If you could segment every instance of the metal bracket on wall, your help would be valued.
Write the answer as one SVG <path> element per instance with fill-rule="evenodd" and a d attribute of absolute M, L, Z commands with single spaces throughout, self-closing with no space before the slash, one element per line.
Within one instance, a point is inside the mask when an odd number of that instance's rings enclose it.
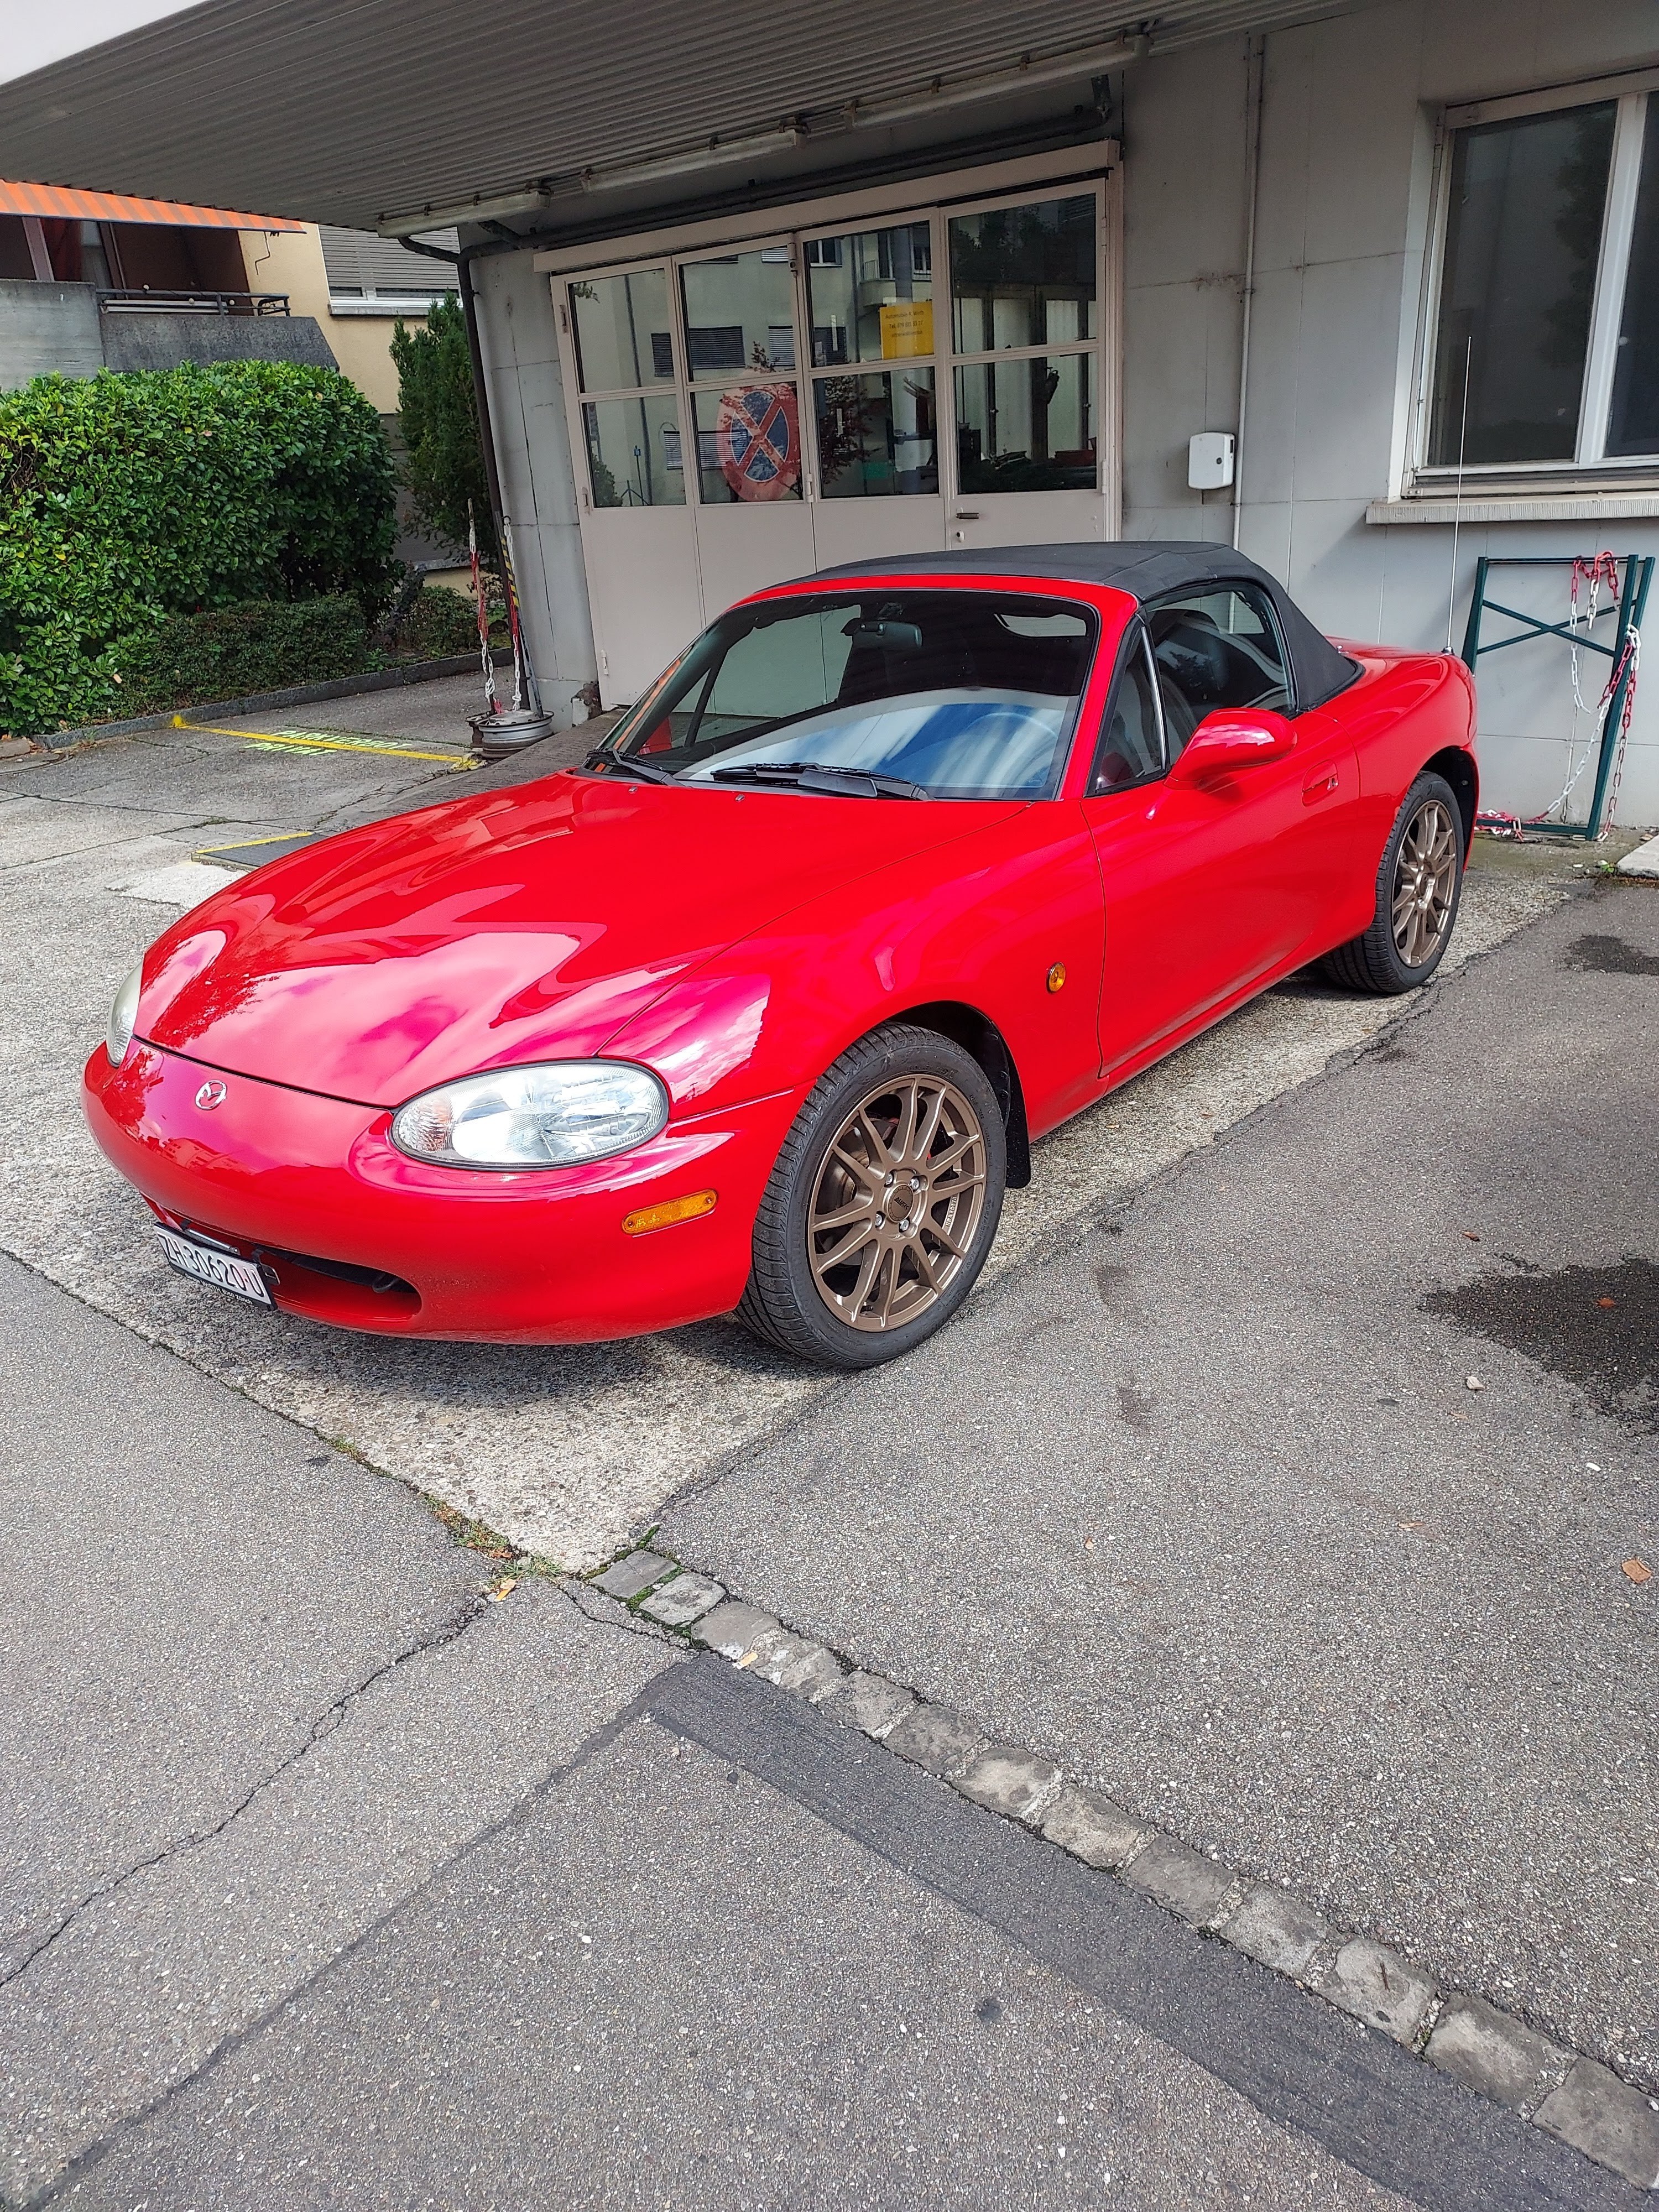
<path fill-rule="evenodd" d="M 1656 556 L 1616 556 L 1622 574 L 1614 636 L 1610 643 L 1590 635 L 1588 618 L 1575 628 L 1569 621 L 1552 622 L 1498 602 L 1487 594 L 1489 571 L 1498 567 L 1549 567 L 1589 569 L 1593 561 L 1568 556 L 1480 557 L 1461 657 L 1473 674 L 1480 657 L 1534 636 L 1554 635 L 1568 644 L 1607 656 L 1617 673 L 1601 722 L 1599 758 L 1588 818 L 1581 823 L 1538 821 L 1528 825 L 1545 828 L 1556 834 L 1597 838 L 1632 674 L 1632 659 L 1627 649 L 1632 630 L 1639 633 L 1656 562 Z M 1498 638 L 1482 642 L 1483 619 L 1487 613 L 1504 616 L 1520 627 Z M 1595 619 L 1616 612 L 1613 604 L 1597 609 Z"/>

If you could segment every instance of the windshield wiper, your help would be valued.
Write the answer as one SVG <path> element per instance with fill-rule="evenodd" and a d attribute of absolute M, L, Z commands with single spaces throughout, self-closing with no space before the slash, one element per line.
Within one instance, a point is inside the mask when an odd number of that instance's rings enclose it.
<path fill-rule="evenodd" d="M 677 785 L 680 778 L 669 771 L 631 757 L 618 755 L 604 748 L 599 748 L 588 753 L 581 765 L 587 770 L 614 769 L 620 775 L 657 784 Z"/>
<path fill-rule="evenodd" d="M 708 771 L 710 781 L 757 782 L 776 781 L 799 788 L 834 795 L 891 798 L 925 800 L 933 796 L 925 787 L 902 778 L 830 764 L 794 762 L 756 762 Z"/>

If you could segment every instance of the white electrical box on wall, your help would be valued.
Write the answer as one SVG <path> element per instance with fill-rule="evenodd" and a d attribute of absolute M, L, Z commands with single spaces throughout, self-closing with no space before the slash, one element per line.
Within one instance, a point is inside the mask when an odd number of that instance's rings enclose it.
<path fill-rule="evenodd" d="M 1188 441 L 1188 487 L 1202 490 L 1230 487 L 1234 481 L 1235 457 L 1235 436 L 1231 432 L 1206 431 L 1194 434 Z"/>

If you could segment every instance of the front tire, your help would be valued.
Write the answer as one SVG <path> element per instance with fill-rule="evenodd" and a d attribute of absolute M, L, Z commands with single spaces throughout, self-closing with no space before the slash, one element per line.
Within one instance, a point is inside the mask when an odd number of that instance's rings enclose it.
<path fill-rule="evenodd" d="M 1006 1184 L 1006 1132 L 994 1091 L 976 1060 L 950 1039 L 910 1024 L 893 1024 L 858 1042 L 837 1060 L 814 1086 L 783 1145 L 757 1214 L 751 1271 L 737 1316 L 757 1336 L 811 1361 L 846 1370 L 866 1369 L 898 1357 L 931 1336 L 963 1304 L 980 1272 L 996 1232 Z"/>
<path fill-rule="evenodd" d="M 1375 918 L 1367 932 L 1328 955 L 1320 964 L 1328 979 L 1346 988 L 1379 995 L 1401 994 L 1425 984 L 1439 964 L 1450 938 L 1461 900 L 1465 836 L 1461 809 L 1450 786 L 1440 776 L 1429 771 L 1419 776 L 1401 805 L 1377 871 Z"/>

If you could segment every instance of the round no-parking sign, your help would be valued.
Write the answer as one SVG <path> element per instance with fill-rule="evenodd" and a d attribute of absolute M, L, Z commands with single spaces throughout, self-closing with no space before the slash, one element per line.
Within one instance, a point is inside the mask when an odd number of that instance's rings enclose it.
<path fill-rule="evenodd" d="M 789 496 L 795 491 L 801 473 L 801 442 L 796 391 L 792 385 L 763 385 L 723 392 L 720 398 L 714 440 L 720 468 L 738 501 L 762 501 Z"/>

